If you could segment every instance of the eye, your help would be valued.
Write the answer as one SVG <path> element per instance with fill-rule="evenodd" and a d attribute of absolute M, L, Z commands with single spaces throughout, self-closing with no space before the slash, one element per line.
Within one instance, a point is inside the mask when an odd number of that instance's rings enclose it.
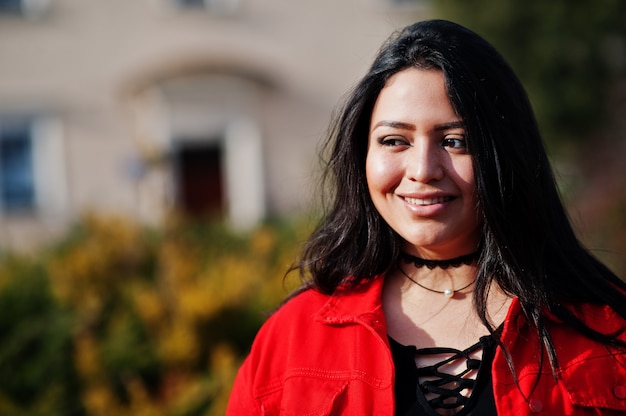
<path fill-rule="evenodd" d="M 409 146 L 410 144 L 408 140 L 400 136 L 384 136 L 379 139 L 379 143 L 383 146 L 391 147 L 404 146 Z"/>
<path fill-rule="evenodd" d="M 467 144 L 465 139 L 458 137 L 447 137 L 442 140 L 441 146 L 457 150 L 466 150 L 467 148 Z"/>

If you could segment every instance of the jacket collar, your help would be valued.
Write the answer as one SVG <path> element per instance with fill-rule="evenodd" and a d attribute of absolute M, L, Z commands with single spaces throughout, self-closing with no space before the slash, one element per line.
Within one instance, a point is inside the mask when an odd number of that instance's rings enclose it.
<path fill-rule="evenodd" d="M 376 276 L 370 281 L 361 285 L 356 288 L 344 289 L 338 289 L 316 314 L 315 320 L 331 325 L 375 320 L 382 320 L 384 317 L 382 309 L 382 291 L 384 280 L 384 276 Z"/>

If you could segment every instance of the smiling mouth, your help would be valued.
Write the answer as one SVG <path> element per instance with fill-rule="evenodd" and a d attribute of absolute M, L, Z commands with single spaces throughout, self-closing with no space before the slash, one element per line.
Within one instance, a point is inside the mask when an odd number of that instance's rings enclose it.
<path fill-rule="evenodd" d="M 408 203 L 413 205 L 426 206 L 444 203 L 452 200 L 454 198 L 451 196 L 443 196 L 445 197 L 429 198 L 416 198 L 404 197 L 404 200 Z"/>

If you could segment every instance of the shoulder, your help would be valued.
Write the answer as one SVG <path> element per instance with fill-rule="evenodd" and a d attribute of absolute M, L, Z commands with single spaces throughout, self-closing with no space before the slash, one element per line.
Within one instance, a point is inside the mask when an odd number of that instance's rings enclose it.
<path fill-rule="evenodd" d="M 288 299 L 277 311 L 276 314 L 284 313 L 283 311 L 293 312 L 296 311 L 315 311 L 322 307 L 334 295 L 322 293 L 318 290 L 313 288 L 309 288 Z"/>
<path fill-rule="evenodd" d="M 302 348 L 310 350 L 318 346 L 322 348 L 330 343 L 338 342 L 338 338 L 344 339 L 349 337 L 363 325 L 353 325 L 359 323 L 365 323 L 365 327 L 380 329 L 376 326 L 385 320 L 382 318 L 381 295 L 382 279 L 375 279 L 371 283 L 354 288 L 346 289 L 339 289 L 332 294 L 325 294 L 313 289 L 306 290 L 294 296 L 278 308 L 261 327 L 252 346 L 251 359 L 261 359 L 270 355 L 281 354 L 281 359 L 291 356 L 296 357 L 296 352 Z M 344 329 L 340 332 L 335 332 L 338 326 Z"/>
<path fill-rule="evenodd" d="M 304 347 L 308 334 L 313 333 L 320 337 L 323 328 L 319 323 L 317 317 L 319 313 L 331 300 L 333 296 L 325 294 L 313 289 L 308 289 L 290 298 L 272 313 L 263 324 L 257 333 L 251 348 L 249 359 L 267 360 L 269 356 L 284 356 L 287 352 Z"/>
<path fill-rule="evenodd" d="M 354 287 L 340 287 L 332 294 L 325 294 L 313 289 L 305 290 L 284 303 L 266 322 L 262 329 L 277 326 L 301 324 L 307 321 L 314 321 L 320 324 L 328 325 L 355 322 L 366 316 L 382 314 L 382 290 L 384 278 L 380 276 Z"/>
<path fill-rule="evenodd" d="M 313 289 L 307 289 L 286 301 L 277 309 L 272 313 L 262 327 L 260 331 L 276 326 L 291 325 L 303 323 L 302 321 L 313 320 L 320 309 L 330 301 L 332 295 L 325 294 Z"/>
<path fill-rule="evenodd" d="M 626 349 L 601 343 L 582 334 L 570 325 L 557 322 L 550 328 L 559 361 L 559 375 L 562 385 L 574 407 L 587 408 L 600 408 L 622 412 L 626 411 Z M 602 334 L 614 336 L 617 340 L 626 343 L 626 320 L 608 306 L 602 305 L 583 304 L 572 308 L 572 311 L 580 321 L 591 329 Z"/>
<path fill-rule="evenodd" d="M 341 289 L 330 295 L 313 290 L 307 290 L 291 298 L 272 314 L 259 331 L 248 356 L 239 371 L 231 395 L 231 414 L 256 414 L 249 409 L 276 409 L 276 415 L 284 404 L 290 409 L 300 409 L 289 414 L 330 414 L 335 402 L 339 401 L 352 410 L 352 406 L 365 409 L 376 396 L 374 392 L 386 395 L 391 391 L 392 360 L 390 356 L 379 360 L 370 360 L 371 355 L 383 357 L 387 350 L 380 296 L 381 283 L 373 283 L 350 289 Z M 346 397 L 363 399 L 356 402 L 342 402 Z M 388 401 L 375 404 L 384 407 Z M 354 414 L 366 414 L 355 409 Z M 302 399 L 312 394 L 309 401 Z M 329 411 L 321 412 L 322 407 Z"/>
<path fill-rule="evenodd" d="M 592 355 L 591 350 L 602 356 L 606 355 L 610 347 L 588 337 L 572 324 L 565 323 L 557 319 L 553 319 L 549 326 L 550 333 L 553 339 L 557 352 L 563 356 L 563 360 L 577 360 L 581 355 L 588 356 Z M 570 311 L 583 325 L 600 334 L 607 335 L 613 337 L 618 341 L 626 343 L 626 320 L 608 305 L 584 304 L 567 307 Z"/>
<path fill-rule="evenodd" d="M 554 346 L 560 369 L 567 373 L 587 365 L 583 363 L 592 363 L 597 366 L 602 360 L 618 361 L 622 364 L 614 371 L 622 371 L 626 377 L 626 350 L 604 344 L 584 334 L 582 329 L 548 314 L 546 326 Z M 545 352 L 538 335 L 536 327 L 528 321 L 523 312 L 519 301 L 515 299 L 511 306 L 505 322 L 501 338 L 501 344 L 510 356 L 516 366 L 520 368 L 520 374 L 526 371 L 534 374 L 537 370 L 537 363 L 543 362 L 543 372 L 551 373 L 548 361 L 543 359 Z M 626 343 L 626 320 L 607 305 L 587 304 L 578 305 L 566 305 L 567 310 L 571 312 L 583 325 L 599 333 L 612 336 L 619 341 Z M 499 359 L 504 357 L 499 353 Z"/>
<path fill-rule="evenodd" d="M 581 324 L 598 333 L 614 336 L 622 342 L 626 342 L 626 320 L 608 305 L 603 305 L 584 303 L 585 304 L 565 305 L 566 310 L 574 316 Z M 558 354 L 569 356 L 568 352 L 575 355 L 582 351 L 590 348 L 605 350 L 605 346 L 583 334 L 580 329 L 571 324 L 566 323 L 551 314 L 547 314 L 547 327 Z M 522 334 L 526 334 L 524 340 L 534 339 L 538 342 L 536 335 L 536 329 L 528 320 L 523 312 L 519 301 L 515 299 L 511 306 L 505 322 L 502 338 L 503 344 L 513 349 L 515 344 L 519 341 Z M 559 357 L 560 361 L 564 358 Z"/>
<path fill-rule="evenodd" d="M 256 336 L 249 353 L 239 370 L 232 391 L 227 414 L 261 414 L 258 401 L 260 397 L 272 394 L 281 390 L 286 371 L 292 366 L 294 361 L 307 354 L 307 332 L 320 333 L 314 327 L 315 314 L 331 297 L 310 289 L 294 296 L 278 308 L 266 321 L 261 327 Z"/>
<path fill-rule="evenodd" d="M 617 334 L 623 332 L 619 338 L 623 341 L 626 341 L 626 334 L 623 333 L 626 328 L 626 320 L 615 311 L 614 309 L 607 305 L 585 304 L 570 307 L 571 312 L 583 323 L 591 329 L 604 334 Z"/>
<path fill-rule="evenodd" d="M 603 409 L 621 412 L 626 411 L 626 350 L 601 343 L 586 336 L 577 328 L 548 315 L 547 327 L 555 347 L 559 368 L 555 378 L 537 334 L 535 327 L 526 320 L 518 300 L 514 300 L 507 318 L 501 339 L 506 354 L 499 348 L 494 358 L 493 373 L 494 387 L 499 409 L 528 409 L 528 403 L 540 404 L 546 414 L 577 414 L 585 409 Z M 583 324 L 601 333 L 615 335 L 620 341 L 626 341 L 626 321 L 610 307 L 602 305 L 582 304 L 566 306 Z M 515 372 L 511 372 L 509 365 L 514 366 Z"/>

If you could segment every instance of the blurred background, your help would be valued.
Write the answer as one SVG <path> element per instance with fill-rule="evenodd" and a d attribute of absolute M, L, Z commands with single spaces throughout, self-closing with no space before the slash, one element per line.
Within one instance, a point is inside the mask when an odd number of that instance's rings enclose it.
<path fill-rule="evenodd" d="M 556 169 L 560 188 L 582 242 L 623 277 L 626 273 L 626 5 L 622 0 L 579 1 L 495 0 L 0 0 L 0 415 L 222 415 L 235 373 L 264 317 L 298 284 L 298 276 L 284 276 L 316 219 L 317 152 L 335 106 L 366 70 L 381 44 L 393 30 L 423 18 L 448 18 L 466 25 L 491 41 L 511 63 L 528 89 Z"/>

